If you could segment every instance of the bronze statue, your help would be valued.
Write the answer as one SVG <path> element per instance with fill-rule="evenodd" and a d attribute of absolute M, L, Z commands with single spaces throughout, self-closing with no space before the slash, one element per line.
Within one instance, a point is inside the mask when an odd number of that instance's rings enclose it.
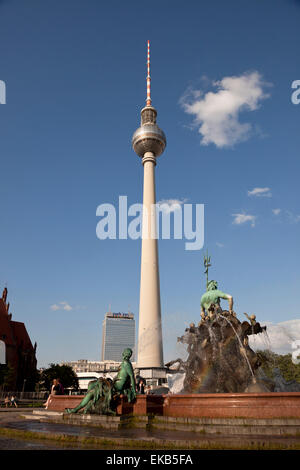
<path fill-rule="evenodd" d="M 116 399 L 121 393 L 125 395 L 130 403 L 136 399 L 136 386 L 134 374 L 130 359 L 132 355 L 132 351 L 130 348 L 126 348 L 122 353 L 123 360 L 116 378 L 112 382 L 112 380 L 101 377 L 96 380 L 89 383 L 87 393 L 78 406 L 74 408 L 67 408 L 66 413 L 75 413 L 84 408 L 83 414 L 91 413 L 104 414 L 108 415 L 110 414 L 115 415 L 114 407 L 114 403 Z"/>
<path fill-rule="evenodd" d="M 244 313 L 244 314 L 247 318 L 252 326 L 255 326 L 256 324 L 256 315 L 253 314 L 249 316 L 247 313 Z"/>
<path fill-rule="evenodd" d="M 130 348 L 126 348 L 123 352 L 122 356 L 123 360 L 116 378 L 113 381 L 113 388 L 115 392 L 124 393 L 127 397 L 129 402 L 133 401 L 136 397 L 136 384 L 133 369 L 131 364 L 130 359 L 132 355 L 132 351 Z"/>
<path fill-rule="evenodd" d="M 110 405 L 112 397 L 112 390 L 110 381 L 102 377 L 98 379 L 90 382 L 88 386 L 88 390 L 86 395 L 77 407 L 73 408 L 66 408 L 66 413 L 76 413 L 80 410 L 84 408 L 83 414 L 86 414 L 92 411 L 97 412 L 96 409 L 98 410 L 99 414 L 115 414 L 115 412 L 111 409 Z"/>
<path fill-rule="evenodd" d="M 212 280 L 207 283 L 207 291 L 202 295 L 201 300 L 201 313 L 205 315 L 205 311 L 209 312 L 211 306 L 215 305 L 216 306 L 220 306 L 220 298 L 228 300 L 229 304 L 229 312 L 233 314 L 233 297 L 230 295 L 218 290 L 218 286 L 217 281 Z"/>
<path fill-rule="evenodd" d="M 206 274 L 206 289 L 208 285 L 208 273 L 209 267 L 211 267 L 210 261 L 211 263 L 211 258 L 212 257 L 208 256 L 208 251 L 206 256 L 204 256 L 204 265 L 205 269 L 204 273 Z"/>
<path fill-rule="evenodd" d="M 211 258 L 207 253 L 204 257 L 204 263 L 206 278 L 206 292 L 202 295 L 201 300 L 201 317 L 204 321 L 206 313 L 208 317 L 211 321 L 214 317 L 214 314 L 218 312 L 220 305 L 220 298 L 228 300 L 229 304 L 229 313 L 233 315 L 233 300 L 232 296 L 221 291 L 217 288 L 218 286 L 217 281 L 212 280 L 208 282 L 208 271 L 211 266 Z"/>

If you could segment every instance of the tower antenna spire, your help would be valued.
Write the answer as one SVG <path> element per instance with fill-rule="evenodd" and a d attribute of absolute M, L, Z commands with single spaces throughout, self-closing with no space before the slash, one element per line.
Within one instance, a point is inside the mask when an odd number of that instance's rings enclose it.
<path fill-rule="evenodd" d="M 151 106 L 152 101 L 151 100 L 151 86 L 150 67 L 150 42 L 148 39 L 147 46 L 147 93 L 146 106 Z"/>

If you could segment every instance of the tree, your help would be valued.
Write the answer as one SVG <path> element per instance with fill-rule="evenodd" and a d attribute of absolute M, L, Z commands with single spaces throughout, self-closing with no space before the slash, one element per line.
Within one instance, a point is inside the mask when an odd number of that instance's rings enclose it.
<path fill-rule="evenodd" d="M 53 379 L 59 378 L 64 388 L 73 388 L 78 389 L 78 380 L 77 376 L 71 366 L 65 365 L 53 364 L 53 363 L 49 365 L 49 368 L 42 370 L 40 374 L 40 383 L 42 387 L 48 390 L 51 390 L 52 382 L 53 384 Z"/>
<path fill-rule="evenodd" d="M 15 371 L 13 367 L 12 367 L 10 363 L 6 364 L 1 364 L 0 367 L 0 386 L 4 388 L 5 389 L 12 389 L 14 388 L 15 376 Z"/>
<path fill-rule="evenodd" d="M 292 362 L 292 354 L 280 355 L 273 352 L 269 350 L 258 350 L 256 352 L 262 364 L 262 368 L 266 375 L 272 379 L 273 377 L 273 372 L 274 368 L 278 368 L 283 378 L 287 381 L 294 380 L 300 383 L 300 364 L 297 365 Z"/>

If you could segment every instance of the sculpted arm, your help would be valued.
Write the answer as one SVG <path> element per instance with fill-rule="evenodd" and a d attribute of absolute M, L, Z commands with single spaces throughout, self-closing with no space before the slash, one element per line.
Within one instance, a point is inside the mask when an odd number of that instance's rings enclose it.
<path fill-rule="evenodd" d="M 228 300 L 229 306 L 229 312 L 232 313 L 233 309 L 233 297 L 231 295 L 227 294 L 226 294 L 222 292 L 220 296 L 220 298 L 227 300 Z"/>
<path fill-rule="evenodd" d="M 136 395 L 136 384 L 134 375 L 132 365 L 130 364 L 128 368 L 128 374 L 130 378 L 131 390 L 135 397 Z"/>
<path fill-rule="evenodd" d="M 207 304 L 209 299 L 207 297 L 210 295 L 207 292 L 206 293 L 202 295 L 200 304 L 201 306 L 201 314 L 205 315 L 205 309 L 206 311 L 208 306 Z"/>

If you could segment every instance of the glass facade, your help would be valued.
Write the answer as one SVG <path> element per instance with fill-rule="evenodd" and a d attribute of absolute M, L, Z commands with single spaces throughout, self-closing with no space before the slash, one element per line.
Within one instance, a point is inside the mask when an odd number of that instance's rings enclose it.
<path fill-rule="evenodd" d="M 134 351 L 130 361 L 135 361 L 135 320 L 133 314 L 111 313 L 106 313 L 103 323 L 102 344 L 102 361 L 110 360 L 122 362 L 122 353 L 125 348 L 130 348 Z"/>

